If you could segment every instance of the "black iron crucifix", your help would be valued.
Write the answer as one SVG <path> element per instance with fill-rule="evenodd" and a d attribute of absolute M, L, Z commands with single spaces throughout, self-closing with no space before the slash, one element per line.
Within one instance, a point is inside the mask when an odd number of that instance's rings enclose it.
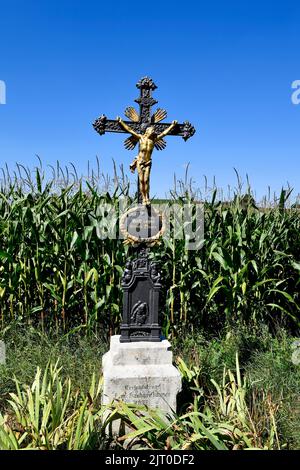
<path fill-rule="evenodd" d="M 151 115 L 151 107 L 158 103 L 152 96 L 152 93 L 157 87 L 151 78 L 144 76 L 136 85 L 140 92 L 140 97 L 134 101 L 139 104 L 140 111 L 139 115 L 133 107 L 127 107 L 124 114 L 131 120 L 124 123 L 138 134 L 143 134 L 149 126 L 154 127 L 156 135 L 160 134 L 170 127 L 169 123 L 160 122 L 166 118 L 167 112 L 163 109 L 159 108 Z M 102 136 L 106 132 L 127 133 L 118 120 L 114 120 L 108 119 L 103 113 L 93 124 L 94 129 Z M 167 135 L 181 136 L 185 141 L 195 134 L 195 129 L 190 122 L 186 121 L 182 124 L 177 123 Z M 125 140 L 124 144 L 126 149 L 131 150 L 134 148 L 137 142 L 132 135 Z M 159 150 L 164 149 L 166 145 L 165 141 L 161 139 L 154 146 Z M 140 186 L 138 181 L 138 204 L 142 201 L 140 190 Z"/>

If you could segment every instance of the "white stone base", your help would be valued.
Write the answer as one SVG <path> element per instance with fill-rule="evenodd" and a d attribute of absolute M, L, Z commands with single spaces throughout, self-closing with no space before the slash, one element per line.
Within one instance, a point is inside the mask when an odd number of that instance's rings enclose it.
<path fill-rule="evenodd" d="M 110 404 L 114 399 L 119 399 L 127 403 L 141 404 L 167 412 L 176 412 L 176 398 L 178 393 L 181 389 L 181 376 L 179 372 L 172 364 L 172 353 L 170 343 L 166 340 L 159 342 L 144 342 L 122 343 L 119 340 L 120 336 L 111 336 L 110 350 L 104 355 L 102 360 L 104 381 L 103 393 L 102 400 L 103 404 Z"/>

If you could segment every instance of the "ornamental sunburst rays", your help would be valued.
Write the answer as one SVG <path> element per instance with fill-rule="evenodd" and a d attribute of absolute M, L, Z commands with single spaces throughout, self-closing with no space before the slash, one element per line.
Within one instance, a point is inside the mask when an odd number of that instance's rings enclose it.
<path fill-rule="evenodd" d="M 135 122 L 139 122 L 140 117 L 136 110 L 132 107 L 127 107 L 124 112 L 125 116 L 129 118 L 131 121 Z"/>
<path fill-rule="evenodd" d="M 151 117 L 151 121 L 150 125 L 153 123 L 157 123 L 167 118 L 167 111 L 161 108 L 158 108 Z M 124 115 L 131 121 L 134 122 L 140 122 L 140 116 L 138 112 L 131 106 L 130 106 L 125 109 Z M 138 141 L 133 135 L 124 140 L 124 145 L 127 150 L 133 150 L 135 147 Z M 165 149 L 166 145 L 166 141 L 163 139 L 161 139 L 155 143 L 155 147 L 157 150 L 161 150 Z"/>
<path fill-rule="evenodd" d="M 163 120 L 167 117 L 167 111 L 161 108 L 158 108 L 152 116 L 151 119 L 151 123 L 157 123 Z M 126 117 L 127 117 L 133 122 L 139 122 L 140 118 L 140 117 L 137 111 L 131 106 L 130 106 L 126 108 L 124 113 Z"/>

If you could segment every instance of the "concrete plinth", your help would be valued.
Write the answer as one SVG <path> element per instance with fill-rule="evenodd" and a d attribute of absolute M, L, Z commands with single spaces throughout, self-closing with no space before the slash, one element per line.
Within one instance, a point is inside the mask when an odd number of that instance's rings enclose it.
<path fill-rule="evenodd" d="M 110 350 L 104 355 L 102 360 L 104 381 L 103 395 L 102 398 L 103 404 L 110 404 L 114 399 L 119 399 L 127 403 L 141 404 L 146 405 L 151 408 L 156 408 L 166 412 L 176 411 L 176 400 L 177 394 L 181 389 L 181 376 L 179 372 L 172 364 L 172 353 L 170 343 L 166 340 L 159 342 L 144 342 L 122 343 L 119 340 L 120 336 L 111 336 Z"/>

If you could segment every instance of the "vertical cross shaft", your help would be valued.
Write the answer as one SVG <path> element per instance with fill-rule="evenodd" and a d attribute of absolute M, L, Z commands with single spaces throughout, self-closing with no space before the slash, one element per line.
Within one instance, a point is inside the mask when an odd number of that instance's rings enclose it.
<path fill-rule="evenodd" d="M 140 97 L 134 101 L 139 104 L 140 108 L 139 119 L 141 130 L 144 131 L 151 122 L 151 107 L 158 102 L 152 97 L 152 93 L 157 87 L 151 78 L 145 77 L 138 82 L 136 86 L 140 89 Z M 142 195 L 140 189 L 140 184 L 139 177 L 137 177 L 137 192 L 138 204 L 142 204 Z"/>
<path fill-rule="evenodd" d="M 145 130 L 147 126 L 151 123 L 151 107 L 158 102 L 152 97 L 152 93 L 157 87 L 151 78 L 145 77 L 138 82 L 136 86 L 140 89 L 140 97 L 134 101 L 139 104 L 140 108 L 139 122 L 140 122 L 142 130 Z"/>

